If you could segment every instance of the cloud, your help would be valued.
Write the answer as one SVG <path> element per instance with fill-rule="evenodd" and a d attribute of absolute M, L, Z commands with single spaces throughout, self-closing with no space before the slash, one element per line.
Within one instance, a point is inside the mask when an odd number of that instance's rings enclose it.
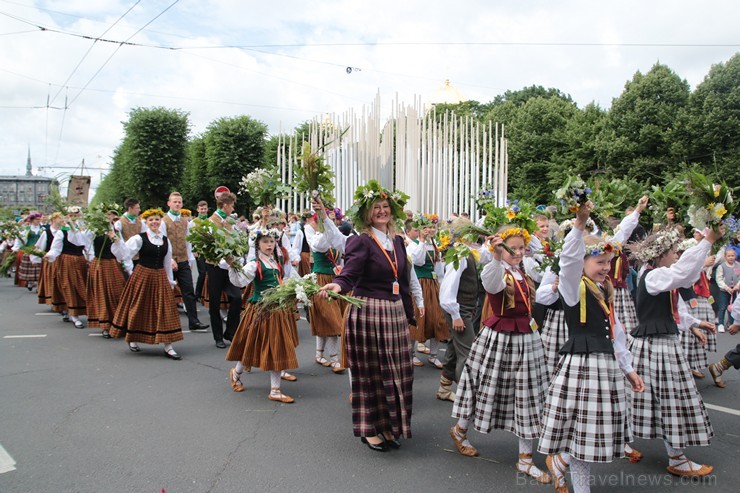
<path fill-rule="evenodd" d="M 76 166 L 84 158 L 88 166 L 105 168 L 122 137 L 122 123 L 131 107 L 160 105 L 189 111 L 194 135 L 218 117 L 247 114 L 268 124 L 271 132 L 289 129 L 321 112 L 342 112 L 371 102 L 380 89 L 385 112 L 390 110 L 392 97 L 411 104 L 415 95 L 430 96 L 447 78 L 469 98 L 486 103 L 506 90 L 537 84 L 568 92 L 581 107 L 594 100 L 606 109 L 637 69 L 645 73 L 659 59 L 695 87 L 713 64 L 729 59 L 737 47 L 669 47 L 569 46 L 557 43 L 635 43 L 736 44 L 736 26 L 740 5 L 729 1 L 713 2 L 711 8 L 699 8 L 687 1 L 636 2 L 537 1 L 513 2 L 420 0 L 361 2 L 246 2 L 238 0 L 181 1 L 132 39 L 136 43 L 184 48 L 177 50 L 122 46 L 67 110 L 35 109 L 53 96 L 94 42 L 48 31 L 0 36 L 0 106 L 19 106 L 23 108 L 0 108 L 0 175 L 24 170 L 26 146 L 30 144 L 35 165 L 57 165 L 50 175 L 73 171 L 60 166 Z M 39 9 L 0 1 L 0 10 L 54 29 L 99 36 L 130 7 L 131 3 L 111 0 L 38 1 Z M 71 102 L 118 45 L 97 42 L 52 105 L 63 106 L 65 94 Z M 119 41 L 128 38 L 172 2 L 141 2 L 105 36 Z M 25 23 L 0 15 L 0 34 L 33 29 Z M 204 47 L 206 46 L 284 45 L 249 49 Z M 390 45 L 384 43 L 441 43 L 447 44 Z M 505 43 L 556 43 L 529 46 Z M 459 45 L 463 42 L 500 43 Z M 94 171 L 94 187 L 101 172 Z M 360 68 L 347 75 L 346 67 Z"/>

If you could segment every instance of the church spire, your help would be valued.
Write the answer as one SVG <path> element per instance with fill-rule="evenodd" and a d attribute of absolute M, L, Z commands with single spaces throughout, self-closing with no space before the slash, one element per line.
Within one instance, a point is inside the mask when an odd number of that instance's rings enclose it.
<path fill-rule="evenodd" d="M 26 170 L 26 176 L 33 176 L 32 173 L 32 168 L 30 152 L 30 145 L 28 145 L 27 161 Z"/>

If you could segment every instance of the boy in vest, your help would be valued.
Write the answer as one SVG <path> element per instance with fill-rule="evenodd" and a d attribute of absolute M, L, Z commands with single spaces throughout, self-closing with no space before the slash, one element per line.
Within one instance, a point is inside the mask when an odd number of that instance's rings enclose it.
<path fill-rule="evenodd" d="M 206 267 L 205 260 L 196 254 L 195 255 L 198 272 L 198 277 L 195 290 L 196 295 L 196 299 L 200 298 L 203 291 L 203 286 L 205 281 L 206 271 Z M 197 218 L 203 220 L 208 220 L 208 203 L 202 199 L 197 205 Z"/>
<path fill-rule="evenodd" d="M 190 266 L 190 260 L 194 261 L 191 244 L 186 239 L 189 232 L 191 223 L 181 217 L 181 211 L 183 203 L 181 194 L 177 192 L 171 192 L 167 203 L 169 210 L 164 216 L 160 229 L 161 233 L 169 239 L 172 246 L 172 265 L 173 275 L 181 291 L 189 322 L 189 331 L 194 332 L 205 332 L 209 326 L 201 323 L 198 318 L 197 313 L 196 298 L 193 286 L 192 272 Z"/>
<path fill-rule="evenodd" d="M 121 234 L 124 242 L 133 236 L 145 232 L 146 228 L 142 221 L 140 220 L 139 215 L 141 211 L 140 204 L 138 200 L 134 198 L 129 198 L 124 201 L 124 206 L 127 212 L 120 217 L 114 224 L 114 229 Z M 130 277 L 134 266 L 138 260 L 138 255 L 133 258 L 133 261 L 127 260 L 122 263 L 126 272 Z"/>

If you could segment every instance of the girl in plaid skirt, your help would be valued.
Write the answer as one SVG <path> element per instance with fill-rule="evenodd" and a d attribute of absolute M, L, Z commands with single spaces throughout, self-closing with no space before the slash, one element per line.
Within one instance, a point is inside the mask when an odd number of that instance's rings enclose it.
<path fill-rule="evenodd" d="M 18 276 L 21 281 L 25 281 L 27 289 L 31 291 L 37 284 L 40 276 L 42 259 L 36 256 L 23 253 L 18 269 Z M 33 212 L 27 216 L 25 221 L 29 225 L 24 229 L 23 238 L 16 238 L 12 251 L 19 252 L 21 248 L 28 246 L 35 246 L 40 238 L 42 231 L 40 224 L 42 218 L 42 214 L 38 212 Z"/>
<path fill-rule="evenodd" d="M 560 357 L 548 390 L 542 418 L 542 432 L 537 451 L 548 455 L 547 464 L 558 492 L 567 493 L 565 474 L 570 466 L 575 492 L 589 491 L 590 462 L 609 462 L 624 455 L 625 444 L 631 440 L 628 425 L 623 373 L 636 392 L 643 391 L 643 382 L 631 366 L 631 354 L 625 348 L 626 337 L 614 309 L 614 290 L 607 278 L 615 248 L 594 235 L 584 238 L 584 230 L 592 206 L 590 202 L 581 206 L 573 229 L 567 234 L 559 261 L 560 273 L 557 289 L 561 297 L 563 313 L 569 330 L 568 339 L 559 351 Z"/>
<path fill-rule="evenodd" d="M 113 338 L 124 336 L 132 352 L 142 351 L 137 343 L 154 344 L 164 343 L 164 352 L 167 357 L 174 360 L 180 360 L 181 356 L 174 350 L 172 343 L 183 339 L 180 320 L 173 293 L 175 284 L 172 268 L 172 247 L 168 239 L 159 230 L 164 213 L 159 209 L 151 209 L 144 212 L 141 217 L 145 220 L 147 228 L 145 232 L 132 236 L 125 242 L 118 240 L 118 236 L 110 235 L 113 242 L 111 250 L 118 260 L 123 261 L 132 260 L 137 254 L 139 258 L 130 278 L 126 284 L 114 316 L 110 333 Z"/>
<path fill-rule="evenodd" d="M 237 361 L 236 366 L 230 370 L 230 380 L 232 389 L 236 392 L 242 392 L 245 388 L 239 379 L 245 368 L 248 372 L 254 366 L 270 373 L 271 389 L 267 399 L 284 403 L 294 403 L 293 398 L 281 392 L 281 379 L 294 382 L 297 378 L 285 370 L 299 367 L 295 349 L 298 344 L 297 329 L 293 310 L 287 309 L 271 313 L 261 311 L 258 304 L 264 291 L 277 286 L 283 281 L 284 269 L 275 252 L 277 241 L 282 233 L 276 229 L 269 229 L 258 227 L 252 231 L 256 252 L 256 258 L 248 262 L 241 271 L 229 267 L 229 278 L 232 284 L 242 289 L 252 282 L 253 290 L 226 356 L 227 361 Z"/>
<path fill-rule="evenodd" d="M 699 277 L 712 245 L 722 235 L 711 230 L 698 245 L 686 250 L 678 261 L 677 246 L 681 237 L 675 229 L 664 229 L 648 236 L 644 241 L 629 246 L 634 258 L 646 263 L 637 287 L 637 312 L 639 324 L 632 334 L 630 349 L 634 356 L 635 368 L 645 381 L 645 393 L 633 395 L 631 406 L 631 429 L 635 436 L 644 439 L 663 439 L 669 459 L 668 472 L 680 476 L 706 476 L 712 472 L 713 466 L 695 464 L 684 456 L 683 449 L 688 446 L 707 446 L 714 434 L 706 410 L 691 373 L 678 337 L 679 331 L 689 327 L 696 337 L 706 342 L 706 337 L 702 329 L 710 330 L 711 324 L 699 321 L 690 316 L 677 291 L 680 287 L 693 284 Z"/>
<path fill-rule="evenodd" d="M 551 483 L 550 476 L 536 467 L 532 460 L 532 441 L 540 436 L 540 419 L 547 383 L 547 379 L 542 342 L 532 318 L 532 307 L 535 296 L 534 282 L 518 267 L 531 237 L 526 229 L 507 224 L 492 238 L 493 260 L 484 267 L 481 277 L 492 311 L 472 345 L 459 382 L 452 416 L 459 421 L 449 432 L 459 452 L 467 456 L 477 456 L 478 452 L 470 443 L 466 436 L 470 421 L 478 432 L 488 433 L 493 429 L 500 429 L 514 433 L 519 439 L 519 459 L 516 465 L 518 472 L 529 475 L 540 483 Z M 507 249 L 500 247 L 503 242 Z"/>

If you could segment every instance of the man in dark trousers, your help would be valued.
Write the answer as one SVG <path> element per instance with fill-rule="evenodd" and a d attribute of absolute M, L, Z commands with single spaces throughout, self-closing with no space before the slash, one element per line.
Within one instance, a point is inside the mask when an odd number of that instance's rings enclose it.
<path fill-rule="evenodd" d="M 194 290 L 190 261 L 194 259 L 191 246 L 187 239 L 190 227 L 190 223 L 186 219 L 182 218 L 180 213 L 183 203 L 181 194 L 177 192 L 172 192 L 167 203 L 169 210 L 164 216 L 160 229 L 161 233 L 169 239 L 172 246 L 172 268 L 174 277 L 181 291 L 189 322 L 189 331 L 194 332 L 205 332 L 209 326 L 201 323 L 198 318 L 196 298 Z"/>
<path fill-rule="evenodd" d="M 240 321 L 241 301 L 241 294 L 239 289 L 230 282 L 228 275 L 228 266 L 224 267 L 206 262 L 206 267 L 208 275 L 208 290 L 210 301 L 209 312 L 214 339 L 218 348 L 225 348 L 224 339 L 230 341 L 233 337 Z M 230 192 L 223 192 L 217 195 L 217 209 L 209 219 L 217 225 L 231 231 L 233 226 L 228 217 L 234 210 L 236 196 Z M 223 324 L 220 313 L 220 305 L 217 301 L 221 299 L 222 291 L 227 294 L 229 306 L 225 332 L 223 332 Z"/>
<path fill-rule="evenodd" d="M 198 276 L 195 291 L 196 299 L 200 298 L 202 294 L 206 275 L 206 267 L 205 260 L 200 256 L 196 255 L 196 263 L 198 271 Z M 208 220 L 208 203 L 203 200 L 197 203 L 197 209 L 198 219 L 204 220 Z"/>

